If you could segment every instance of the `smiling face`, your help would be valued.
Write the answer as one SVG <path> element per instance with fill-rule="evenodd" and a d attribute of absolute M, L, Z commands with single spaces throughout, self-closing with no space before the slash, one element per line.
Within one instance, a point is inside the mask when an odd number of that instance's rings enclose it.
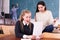
<path fill-rule="evenodd" d="M 25 13 L 24 17 L 23 15 L 23 20 L 26 22 L 30 22 L 31 17 L 31 13 Z"/>
<path fill-rule="evenodd" d="M 38 8 L 39 12 L 41 12 L 45 11 L 45 6 L 44 6 L 40 4 L 39 3 Z"/>

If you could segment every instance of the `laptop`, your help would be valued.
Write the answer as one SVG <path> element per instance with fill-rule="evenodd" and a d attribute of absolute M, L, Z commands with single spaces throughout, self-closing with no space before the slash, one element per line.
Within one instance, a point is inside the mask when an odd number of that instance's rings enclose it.
<path fill-rule="evenodd" d="M 43 27 L 43 23 L 41 22 L 33 22 L 34 26 L 33 31 L 33 35 L 38 36 L 42 34 Z"/>

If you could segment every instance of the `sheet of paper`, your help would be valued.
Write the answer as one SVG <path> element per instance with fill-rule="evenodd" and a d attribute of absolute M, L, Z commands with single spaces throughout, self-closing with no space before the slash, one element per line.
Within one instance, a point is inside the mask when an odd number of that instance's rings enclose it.
<path fill-rule="evenodd" d="M 38 36 L 42 34 L 43 27 L 43 23 L 41 22 L 33 22 L 34 26 L 33 33 L 33 35 Z"/>
<path fill-rule="evenodd" d="M 32 40 L 30 39 L 20 39 L 23 40 Z"/>

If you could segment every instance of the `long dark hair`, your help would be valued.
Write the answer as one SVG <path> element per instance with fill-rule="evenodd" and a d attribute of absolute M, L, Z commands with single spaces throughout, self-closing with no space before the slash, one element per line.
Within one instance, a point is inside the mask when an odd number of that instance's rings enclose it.
<path fill-rule="evenodd" d="M 37 4 L 36 12 L 39 12 L 38 7 L 38 5 L 42 5 L 45 6 L 45 11 L 46 9 L 46 5 L 44 1 L 39 1 Z"/>

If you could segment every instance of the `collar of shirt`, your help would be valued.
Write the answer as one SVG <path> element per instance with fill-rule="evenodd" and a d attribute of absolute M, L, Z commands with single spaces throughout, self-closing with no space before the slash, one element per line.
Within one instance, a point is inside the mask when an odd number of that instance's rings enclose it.
<path fill-rule="evenodd" d="M 23 24 L 26 25 L 25 21 L 23 21 Z M 27 27 L 29 24 L 28 22 Z"/>

